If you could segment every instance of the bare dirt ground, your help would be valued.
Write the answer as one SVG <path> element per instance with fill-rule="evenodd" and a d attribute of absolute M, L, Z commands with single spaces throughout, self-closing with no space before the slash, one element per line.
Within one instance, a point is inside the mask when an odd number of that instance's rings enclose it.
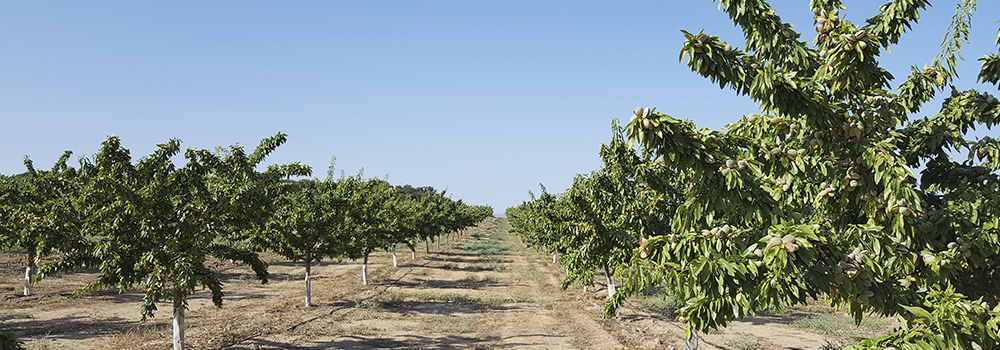
<path fill-rule="evenodd" d="M 313 307 L 304 307 L 304 269 L 301 264 L 283 261 L 279 256 L 264 254 L 270 262 L 271 283 L 261 285 L 247 268 L 224 262 L 216 264 L 226 280 L 224 306 L 220 309 L 213 306 L 208 291 L 197 292 L 189 301 L 186 335 L 189 349 L 684 349 L 683 326 L 661 312 L 645 308 L 640 300 L 630 300 L 615 319 L 601 319 L 600 314 L 608 292 L 603 285 L 592 286 L 585 294 L 579 286 L 563 291 L 558 285 L 564 271 L 551 261 L 551 256 L 525 248 L 516 236 L 507 233 L 506 221 L 489 219 L 484 224 L 439 245 L 431 243 L 429 254 L 420 246 L 414 260 L 407 248 L 397 251 L 399 267 L 393 267 L 390 252 L 372 254 L 369 266 L 369 285 L 362 285 L 360 262 L 325 262 L 313 267 Z M 104 291 L 86 297 L 73 297 L 71 292 L 96 279 L 97 273 L 85 271 L 43 280 L 34 286 L 34 296 L 21 296 L 24 271 L 20 255 L 0 255 L 0 331 L 11 331 L 26 342 L 27 349 L 170 349 L 170 304 L 161 303 L 155 318 L 139 323 L 140 290 L 123 293 Z M 703 335 L 699 349 L 820 349 L 829 341 L 843 341 L 787 326 L 790 321 L 807 314 L 799 312 L 780 316 L 764 316 L 738 321 L 723 331 Z"/>

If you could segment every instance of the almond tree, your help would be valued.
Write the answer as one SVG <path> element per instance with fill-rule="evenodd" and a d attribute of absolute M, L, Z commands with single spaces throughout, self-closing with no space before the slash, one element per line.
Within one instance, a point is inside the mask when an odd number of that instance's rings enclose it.
<path fill-rule="evenodd" d="M 669 225 L 669 218 L 662 214 L 665 209 L 676 206 L 677 194 L 670 174 L 659 163 L 644 161 L 625 143 L 619 126 L 615 125 L 615 136 L 610 144 L 602 144 L 600 154 L 604 163 L 601 169 L 586 176 L 577 176 L 571 188 L 562 196 L 554 197 L 546 193 L 534 203 L 528 203 L 507 211 L 513 229 L 530 246 L 541 246 L 564 255 L 560 261 L 568 272 L 562 283 L 563 289 L 574 283 L 593 284 L 594 269 L 602 269 L 607 277 L 609 299 L 615 292 L 614 276 L 623 279 L 626 270 L 620 268 L 628 262 L 632 251 L 644 244 L 643 236 Z"/>
<path fill-rule="evenodd" d="M 683 203 L 670 210 L 670 228 L 650 233 L 648 244 L 634 251 L 632 266 L 636 273 L 608 305 L 604 315 L 611 315 L 624 298 L 651 286 L 668 285 L 687 298 L 687 306 L 678 311 L 687 332 L 725 326 L 731 320 L 767 308 L 806 303 L 807 298 L 825 299 L 835 307 L 846 306 L 859 323 L 866 313 L 899 317 L 901 327 L 891 335 L 865 340 L 849 349 L 963 349 L 1000 347 L 1000 276 L 995 266 L 1000 259 L 998 145 L 994 138 L 969 139 L 969 129 L 998 124 L 998 100 L 988 93 L 952 87 L 976 1 L 960 1 L 940 54 L 892 88 L 894 76 L 879 66 L 879 59 L 915 22 L 929 2 L 920 0 L 889 0 L 876 15 L 856 24 L 839 14 L 846 7 L 838 0 L 811 0 L 816 38 L 808 43 L 763 0 L 722 0 L 720 8 L 744 31 L 746 48 L 740 49 L 713 35 L 686 33 L 680 57 L 693 71 L 754 100 L 762 109 L 716 131 L 697 128 L 693 123 L 643 108 L 637 109 L 625 132 L 639 147 L 641 154 L 673 170 L 684 184 Z M 979 80 L 996 84 L 1000 78 L 1000 58 L 993 54 L 985 56 Z M 940 109 L 931 116 L 919 117 L 924 105 L 942 90 L 947 94 Z M 727 234 L 710 234 L 712 229 L 725 225 L 731 228 Z M 965 159 L 953 159 L 948 151 L 968 151 Z"/>
<path fill-rule="evenodd" d="M 367 271 L 369 254 L 377 249 L 391 250 L 399 241 L 395 237 L 400 221 L 396 203 L 397 197 L 395 189 L 386 182 L 378 179 L 362 180 L 360 175 L 343 178 L 337 182 L 336 195 L 348 202 L 344 229 L 349 239 L 344 241 L 345 247 L 342 256 L 352 260 L 363 259 L 362 270 L 362 281 L 364 285 L 368 285 L 368 276 Z"/>
<path fill-rule="evenodd" d="M 268 247 L 288 260 L 304 262 L 305 268 L 305 307 L 311 307 L 311 268 L 313 264 L 321 262 L 324 258 L 338 257 L 344 250 L 345 230 L 344 222 L 347 203 L 345 199 L 336 196 L 334 192 L 336 183 L 329 180 L 325 181 L 301 180 L 287 186 L 284 193 L 278 199 L 274 214 L 269 221 L 263 235 L 257 235 L 251 239 L 254 245 Z"/>
<path fill-rule="evenodd" d="M 90 167 L 86 161 L 81 161 L 81 171 L 67 166 L 66 162 L 73 152 L 66 151 L 49 171 L 40 171 L 35 169 L 30 158 L 25 157 L 24 163 L 27 169 L 25 173 L 8 177 L 4 176 L 0 177 L 0 248 L 19 247 L 27 252 L 27 265 L 24 295 L 31 295 L 31 279 L 37 272 L 38 259 L 57 251 L 86 250 L 89 242 L 85 238 L 80 229 L 83 220 L 74 204 L 86 179 L 85 171 Z"/>
<path fill-rule="evenodd" d="M 65 259 L 46 264 L 40 272 L 44 275 L 89 265 L 101 269 L 100 279 L 85 287 L 81 293 L 92 292 L 103 286 L 114 287 L 122 292 L 141 285 L 146 291 L 141 308 L 142 321 L 153 315 L 158 301 L 173 300 L 174 349 L 184 349 L 184 313 L 188 298 L 199 284 L 211 291 L 213 303 L 221 308 L 223 292 L 219 274 L 205 263 L 208 257 L 242 261 L 252 268 L 263 283 L 267 281 L 266 265 L 253 251 L 215 242 L 218 237 L 233 239 L 262 224 L 266 216 L 258 215 L 273 201 L 272 190 L 282 179 L 294 175 L 308 175 L 309 168 L 296 164 L 270 167 L 262 174 L 254 169 L 272 151 L 287 139 L 283 133 L 264 140 L 251 156 L 244 155 L 241 147 L 235 146 L 217 153 L 189 148 L 184 154 L 187 164 L 179 169 L 170 159 L 180 151 L 180 141 L 174 140 L 161 144 L 156 152 L 133 163 L 128 150 L 121 146 L 118 137 L 109 137 L 94 160 L 94 178 L 85 190 L 81 202 L 88 219 L 85 229 L 97 238 L 91 251 L 76 251 Z"/>

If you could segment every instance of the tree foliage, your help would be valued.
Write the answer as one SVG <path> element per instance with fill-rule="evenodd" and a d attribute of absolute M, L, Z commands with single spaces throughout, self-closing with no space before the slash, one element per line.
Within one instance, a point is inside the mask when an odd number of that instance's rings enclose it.
<path fill-rule="evenodd" d="M 79 170 L 66 165 L 73 152 L 66 151 L 48 171 L 36 170 L 31 159 L 25 156 L 26 173 L 10 176 L 0 176 L 0 247 L 6 248 L 19 247 L 27 252 L 27 264 L 34 274 L 37 270 L 37 259 L 57 251 L 67 251 L 87 249 L 90 243 L 81 230 L 83 218 L 74 204 L 87 180 L 87 172 L 92 166 L 83 159 Z"/>
<path fill-rule="evenodd" d="M 629 271 L 625 286 L 608 303 L 604 316 L 610 316 L 626 297 L 663 285 L 688 301 L 678 313 L 688 332 L 725 326 L 730 320 L 766 309 L 805 303 L 808 298 L 825 299 L 836 307 L 846 306 L 858 322 L 868 313 L 899 316 L 902 327 L 892 335 L 865 340 L 851 348 L 960 349 L 1000 347 L 1000 284 L 996 268 L 1000 252 L 998 172 L 1000 161 L 995 138 L 971 139 L 969 130 L 998 124 L 998 100 L 989 93 L 952 87 L 976 2 L 960 0 L 939 54 L 892 88 L 894 78 L 878 61 L 917 20 L 930 3 L 920 0 L 889 0 L 875 16 L 856 23 L 839 16 L 845 6 L 838 0 L 811 0 L 816 36 L 808 43 L 763 0 L 722 0 L 719 7 L 744 31 L 744 50 L 714 35 L 685 32 L 680 57 L 694 72 L 755 101 L 761 109 L 717 131 L 697 128 L 694 123 L 644 108 L 637 109 L 623 132 L 646 167 L 661 166 L 667 194 L 675 195 L 664 207 L 647 207 L 639 217 L 659 217 L 625 228 L 626 234 L 639 239 L 620 270 Z M 642 203 L 635 191 L 649 184 L 638 181 L 621 188 L 603 188 L 576 206 L 558 206 L 562 199 L 546 195 L 508 211 L 512 224 L 527 242 L 554 246 L 579 234 L 556 228 L 602 208 L 611 212 L 594 220 L 607 228 L 629 219 L 625 205 L 601 204 L 604 196 Z M 997 84 L 996 54 L 984 56 L 979 80 Z M 937 93 L 946 93 L 940 109 L 927 117 L 917 117 Z M 563 198 L 571 198 L 593 186 L 579 179 Z M 604 170 L 631 163 L 620 158 L 604 158 Z M 616 231 L 594 231 L 593 235 L 615 240 Z M 590 241 L 574 241 L 566 250 L 585 248 Z"/>
<path fill-rule="evenodd" d="M 117 137 L 109 137 L 94 159 L 94 174 L 78 203 L 87 218 L 84 229 L 95 237 L 93 249 L 73 251 L 64 259 L 49 263 L 40 270 L 42 275 L 88 266 L 99 268 L 101 273 L 98 279 L 84 288 L 83 293 L 92 292 L 105 285 L 125 292 L 135 286 L 142 286 L 145 290 L 141 311 L 143 319 L 153 316 L 158 301 L 172 299 L 175 319 L 175 348 L 183 347 L 183 311 L 187 305 L 187 298 L 199 285 L 211 290 L 213 304 L 221 307 L 223 294 L 218 272 L 206 265 L 208 257 L 243 261 L 251 267 L 262 281 L 267 282 L 266 264 L 251 250 L 221 243 L 218 238 L 235 239 L 249 231 L 262 226 L 265 216 L 251 216 L 267 207 L 279 179 L 294 175 L 307 175 L 310 168 L 294 164 L 272 167 L 260 174 L 254 169 L 263 158 L 286 139 L 284 133 L 264 140 L 251 156 L 247 157 L 239 145 L 215 153 L 204 150 L 189 149 L 183 154 L 188 163 L 178 169 L 171 159 L 180 152 L 180 140 L 170 140 L 152 154 L 133 163 L 129 151 L 122 147 Z M 181 337 L 177 338 L 178 316 Z"/>

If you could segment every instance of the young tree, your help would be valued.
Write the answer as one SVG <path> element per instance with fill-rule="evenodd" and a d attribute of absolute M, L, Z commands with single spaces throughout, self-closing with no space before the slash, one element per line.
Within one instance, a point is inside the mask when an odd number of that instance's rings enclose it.
<path fill-rule="evenodd" d="M 325 258 L 339 256 L 343 250 L 345 210 L 347 201 L 334 195 L 335 183 L 329 180 L 325 181 L 301 180 L 287 186 L 284 192 L 277 201 L 276 210 L 267 225 L 264 235 L 258 235 L 252 239 L 254 245 L 267 247 L 291 261 L 302 261 L 305 265 L 305 307 L 311 307 L 311 266 Z"/>
<path fill-rule="evenodd" d="M 362 281 L 364 285 L 368 284 L 367 267 L 369 254 L 377 249 L 391 249 L 399 242 L 395 236 L 398 228 L 399 218 L 396 204 L 397 196 L 395 190 L 387 182 L 377 179 L 362 180 L 360 175 L 340 179 L 337 183 L 336 195 L 347 200 L 348 204 L 346 213 L 345 230 L 349 239 L 346 243 L 345 249 L 342 255 L 352 260 L 363 259 L 362 272 Z"/>
<path fill-rule="evenodd" d="M 30 158 L 25 157 L 26 172 L 12 177 L 0 177 L 0 248 L 19 247 L 27 252 L 27 265 L 24 295 L 30 295 L 32 278 L 38 271 L 38 259 L 55 251 L 85 250 L 89 243 L 80 229 L 83 220 L 74 204 L 87 179 L 85 173 L 89 166 L 85 161 L 81 161 L 81 172 L 65 164 L 73 152 L 66 151 L 49 171 L 40 171 L 35 169 Z"/>
<path fill-rule="evenodd" d="M 806 302 L 808 297 L 824 297 L 834 306 L 847 306 L 858 322 L 867 313 L 900 316 L 901 329 L 890 335 L 866 340 L 851 349 L 963 349 L 1000 347 L 997 262 L 1000 257 L 1000 238 L 997 143 L 993 138 L 967 139 L 968 131 L 978 126 L 994 127 L 1000 114 L 997 99 L 989 94 L 950 87 L 976 2 L 960 1 L 941 53 L 922 69 L 913 67 L 909 77 L 892 91 L 892 76 L 877 60 L 916 20 L 928 2 L 920 0 L 893 0 L 882 6 L 878 14 L 857 24 L 839 15 L 844 6 L 839 0 L 811 0 L 817 35 L 812 44 L 806 42 L 762 0 L 722 1 L 721 8 L 745 34 L 746 48 L 741 50 L 713 35 L 686 33 L 681 57 L 693 71 L 754 100 L 762 108 L 759 114 L 749 115 L 719 131 L 699 130 L 691 123 L 643 108 L 637 109 L 625 132 L 644 154 L 676 172 L 684 184 L 683 203 L 672 210 L 671 228 L 652 233 L 648 245 L 636 250 L 631 263 L 637 273 L 609 303 L 604 315 L 609 315 L 630 294 L 664 282 L 689 299 L 679 314 L 688 332 L 724 326 L 728 321 L 766 308 Z M 936 115 L 910 120 L 939 90 L 951 90 Z M 984 57 L 980 80 L 998 82 L 997 55 Z M 724 225 L 732 227 L 728 234 L 716 235 L 699 232 Z M 952 160 L 946 149 L 969 151 L 965 160 Z M 917 181 L 916 168 L 925 167 Z"/>
<path fill-rule="evenodd" d="M 253 170 L 272 150 L 285 141 L 286 135 L 280 134 L 263 141 L 251 156 L 247 157 L 237 145 L 217 154 L 208 151 L 189 149 L 184 153 L 188 164 L 178 169 L 170 159 L 180 151 L 180 142 L 176 139 L 160 145 L 157 151 L 133 164 L 128 150 L 121 147 L 118 137 L 110 137 L 95 158 L 95 177 L 85 190 L 82 202 L 88 217 L 87 231 L 97 236 L 94 249 L 87 252 L 76 252 L 65 259 L 47 264 L 41 271 L 43 275 L 87 265 L 96 266 L 102 271 L 99 279 L 85 287 L 82 292 L 92 292 L 103 286 L 116 287 L 122 292 L 141 284 L 146 290 L 141 310 L 142 320 L 153 315 L 157 302 L 166 299 L 173 301 L 174 349 L 184 349 L 184 311 L 187 305 L 187 298 L 199 284 L 211 290 L 213 303 L 221 308 L 223 292 L 218 273 L 206 265 L 206 258 L 212 257 L 242 261 L 251 267 L 263 282 L 267 281 L 266 264 L 252 251 L 214 242 L 217 237 L 232 238 L 237 233 L 262 224 L 266 216 L 249 216 L 268 206 L 266 202 L 273 201 L 271 188 L 278 185 L 278 180 L 293 175 L 308 175 L 309 169 L 301 165 L 271 166 L 261 174 Z"/>

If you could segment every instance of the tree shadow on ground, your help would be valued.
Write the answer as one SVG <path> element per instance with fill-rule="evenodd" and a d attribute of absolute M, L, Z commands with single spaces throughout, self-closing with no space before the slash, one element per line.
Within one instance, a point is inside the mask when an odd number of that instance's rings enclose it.
<path fill-rule="evenodd" d="M 169 325 L 141 324 L 134 321 L 116 317 L 96 319 L 88 316 L 69 316 L 60 318 L 37 320 L 32 319 L 20 320 L 3 320 L 4 331 L 9 331 L 22 338 L 32 338 L 40 336 L 52 339 L 80 340 L 87 339 L 103 334 L 122 332 L 126 330 L 140 328 L 156 328 L 169 327 Z"/>
<path fill-rule="evenodd" d="M 415 280 L 412 282 L 396 282 L 391 285 L 403 288 L 421 289 L 430 288 L 438 289 L 479 290 L 491 287 L 507 287 L 512 286 L 512 284 L 491 279 L 476 279 L 469 278 L 462 280 Z M 485 272 L 490 270 L 481 270 Z"/>
<path fill-rule="evenodd" d="M 445 350 L 465 349 L 474 350 L 480 349 L 484 350 L 494 348 L 493 344 L 501 342 L 502 338 L 496 337 L 476 338 L 450 335 L 446 336 L 421 336 L 413 335 L 397 338 L 386 338 L 375 336 L 370 337 L 350 335 L 337 336 L 330 340 L 318 340 L 302 344 L 294 344 L 286 342 L 258 339 L 251 339 L 226 349 L 236 350 L 249 349 L 355 349 L 363 350 L 374 349 L 398 349 L 405 350 L 412 349 Z M 513 348 L 532 345 L 527 343 L 504 343 L 500 346 L 507 348 Z M 531 336 L 560 337 L 558 336 L 537 334 Z"/>

